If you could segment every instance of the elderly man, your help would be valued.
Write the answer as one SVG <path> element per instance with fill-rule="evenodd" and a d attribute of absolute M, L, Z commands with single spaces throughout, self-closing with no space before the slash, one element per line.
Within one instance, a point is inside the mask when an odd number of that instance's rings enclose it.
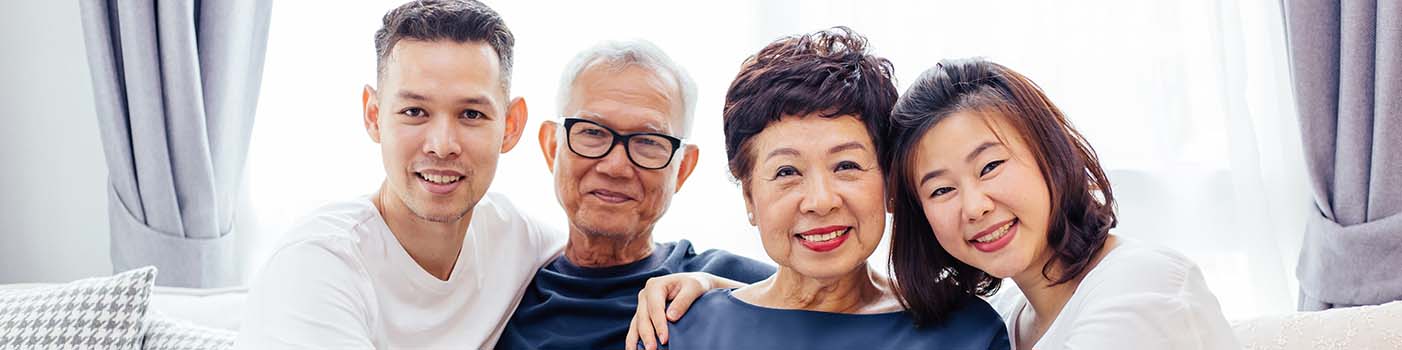
<path fill-rule="evenodd" d="M 237 347 L 245 349 L 491 348 L 535 271 L 557 253 L 565 235 L 549 231 L 525 217 L 502 196 L 485 193 L 495 173 L 498 156 L 514 147 L 526 122 L 526 108 L 522 98 L 508 99 L 514 37 L 496 12 L 473 0 L 429 0 L 410 2 L 388 13 L 375 37 L 378 70 L 376 87 L 364 87 L 362 120 L 370 139 L 380 145 L 386 178 L 374 193 L 321 208 L 290 230 L 266 264 L 252 290 Z"/>
<path fill-rule="evenodd" d="M 565 71 L 558 100 L 563 120 L 543 122 L 538 138 L 548 166 L 555 176 L 556 196 L 569 217 L 569 236 L 563 254 L 537 272 L 498 343 L 499 348 L 539 349 L 544 348 L 590 349 L 623 347 L 630 320 L 636 311 L 637 297 L 649 278 L 680 272 L 703 272 L 715 275 L 713 287 L 760 281 L 775 272 L 770 265 L 717 250 L 697 254 L 689 241 L 653 243 L 652 229 L 668 207 L 673 194 L 681 188 L 697 163 L 698 148 L 681 140 L 690 129 L 696 89 L 689 76 L 656 47 L 644 41 L 602 43 L 578 55 Z"/>

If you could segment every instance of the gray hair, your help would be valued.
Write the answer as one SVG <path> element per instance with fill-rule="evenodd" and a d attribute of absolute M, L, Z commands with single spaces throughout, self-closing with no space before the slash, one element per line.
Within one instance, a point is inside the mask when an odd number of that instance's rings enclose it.
<path fill-rule="evenodd" d="M 697 87 L 690 75 L 664 52 L 651 42 L 639 38 L 626 41 L 602 41 L 576 55 L 565 68 L 562 75 L 557 96 L 558 114 L 563 115 L 570 99 L 575 81 L 582 72 L 596 63 L 604 64 L 608 67 L 619 69 L 636 66 L 648 69 L 659 75 L 671 75 L 677 84 L 676 88 L 681 94 L 683 110 L 681 125 L 681 138 L 690 135 L 696 101 Z"/>

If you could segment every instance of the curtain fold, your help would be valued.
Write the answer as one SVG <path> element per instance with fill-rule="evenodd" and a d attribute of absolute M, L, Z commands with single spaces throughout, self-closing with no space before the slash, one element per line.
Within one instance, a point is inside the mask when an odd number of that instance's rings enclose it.
<path fill-rule="evenodd" d="M 1402 244 L 1402 146 L 1402 0 L 1352 1 L 1341 2 L 1286 0 L 1285 11 L 1295 90 L 1306 162 L 1317 211 L 1309 219 L 1297 269 L 1300 285 L 1299 309 L 1310 310 L 1381 303 L 1402 299 Z"/>
<path fill-rule="evenodd" d="M 80 4 L 102 140 L 109 171 L 109 212 L 113 266 L 115 272 L 151 264 L 161 269 L 157 284 L 187 287 L 221 287 L 238 283 L 233 240 L 234 205 L 252 126 L 263 67 L 271 5 L 270 0 L 136 1 L 81 0 Z"/>

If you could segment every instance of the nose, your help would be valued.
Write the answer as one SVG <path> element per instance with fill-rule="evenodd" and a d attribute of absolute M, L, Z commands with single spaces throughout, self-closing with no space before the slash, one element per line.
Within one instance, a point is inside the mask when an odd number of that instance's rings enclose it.
<path fill-rule="evenodd" d="M 801 212 L 820 216 L 824 216 L 838 209 L 841 203 L 841 199 L 832 187 L 832 183 L 830 177 L 821 175 L 811 176 L 807 184 L 807 190 L 800 205 Z"/>
<path fill-rule="evenodd" d="M 438 158 L 453 158 L 459 155 L 462 149 L 460 142 L 458 138 L 456 125 L 453 118 L 437 118 L 428 125 L 427 136 L 424 146 L 424 152 Z"/>
<path fill-rule="evenodd" d="M 621 177 L 625 177 L 633 170 L 631 162 L 628 158 L 627 152 L 623 144 L 615 143 L 608 153 L 602 157 L 597 159 L 594 167 L 596 171 L 604 175 L 617 178 Z"/>
<path fill-rule="evenodd" d="M 990 197 L 980 189 L 974 186 L 967 186 L 961 189 L 960 188 L 963 213 L 968 222 L 973 223 L 981 219 L 991 212 L 994 208 L 994 203 Z"/>

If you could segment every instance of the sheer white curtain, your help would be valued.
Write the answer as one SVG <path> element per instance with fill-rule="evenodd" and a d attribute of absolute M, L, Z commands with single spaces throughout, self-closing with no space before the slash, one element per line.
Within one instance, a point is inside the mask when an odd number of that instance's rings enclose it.
<path fill-rule="evenodd" d="M 922 71 L 945 57 L 984 56 L 1018 70 L 1040 84 L 1086 136 L 1100 154 L 1120 202 L 1120 235 L 1167 245 L 1193 258 L 1203 269 L 1230 319 L 1293 310 L 1294 264 L 1309 202 L 1290 90 L 1279 3 L 1275 1 L 1085 1 L 1072 4 L 1052 1 L 989 2 L 787 1 L 750 3 L 733 1 L 669 3 L 641 1 L 575 2 L 488 2 L 506 17 L 518 40 L 513 94 L 527 98 L 531 124 L 522 143 L 503 157 L 492 190 L 505 193 L 537 217 L 564 224 L 533 132 L 540 121 L 558 117 L 553 99 L 560 70 L 574 52 L 602 39 L 645 38 L 658 44 L 696 77 L 700 90 L 693 142 L 701 147 L 700 165 L 657 227 L 659 242 L 687 238 L 703 248 L 720 248 L 768 261 L 745 217 L 740 192 L 727 176 L 719 116 L 724 92 L 745 57 L 780 36 L 845 24 L 868 36 L 877 52 L 894 62 L 901 91 Z M 263 90 L 250 153 L 249 186 L 253 228 L 244 258 L 247 273 L 256 273 L 279 235 L 297 218 L 320 204 L 372 192 L 383 175 L 378 149 L 365 134 L 360 121 L 360 87 L 374 80 L 374 55 L 371 37 L 385 11 L 400 4 L 400 0 L 339 4 L 334 16 L 315 2 L 275 2 Z M 885 267 L 884 250 L 874 254 L 873 263 Z"/>

